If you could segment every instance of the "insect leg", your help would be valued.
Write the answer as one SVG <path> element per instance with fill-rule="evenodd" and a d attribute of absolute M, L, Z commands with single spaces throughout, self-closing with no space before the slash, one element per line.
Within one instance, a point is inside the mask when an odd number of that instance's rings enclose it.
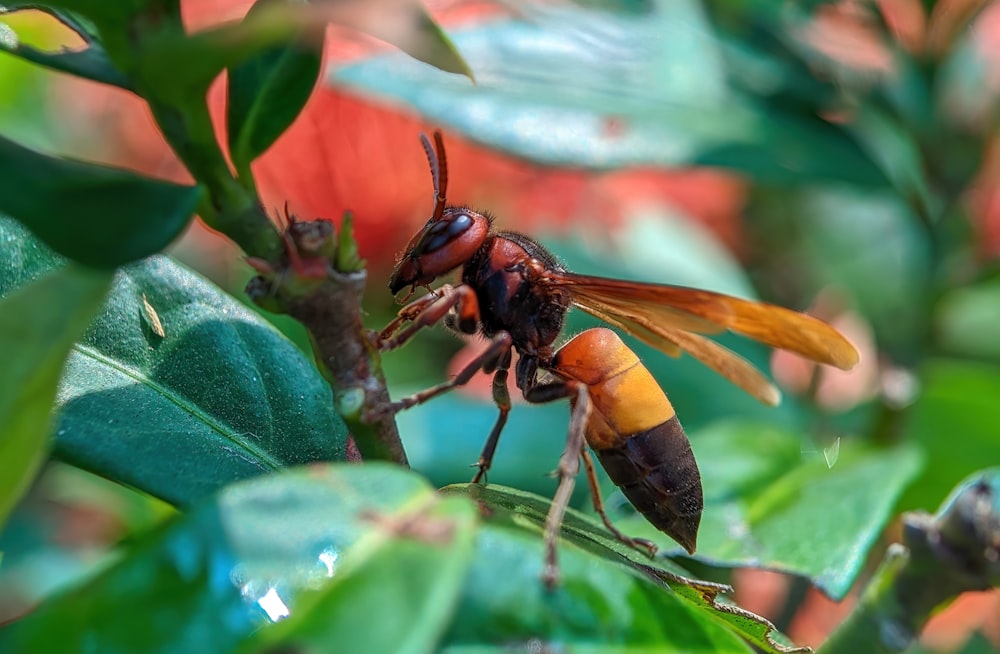
<path fill-rule="evenodd" d="M 625 535 L 615 527 L 606 514 L 602 498 L 594 464 L 589 452 L 583 447 L 582 455 L 589 484 L 592 501 L 595 510 L 601 518 L 605 526 L 615 537 L 619 541 L 628 546 L 645 550 L 651 557 L 655 555 L 658 549 L 655 543 L 646 539 L 629 537 Z"/>
<path fill-rule="evenodd" d="M 573 381 L 569 381 L 527 387 L 523 393 L 528 401 L 540 403 L 575 396 L 567 438 L 566 448 L 560 458 L 556 472 L 559 482 L 546 518 L 544 533 L 544 540 L 546 551 L 545 565 L 542 574 L 542 580 L 550 589 L 558 583 L 559 576 L 556 545 L 558 540 L 558 535 L 574 486 L 585 444 L 585 429 L 591 410 L 590 396 L 586 385 Z"/>
<path fill-rule="evenodd" d="M 572 412 L 566 447 L 559 461 L 557 471 L 559 482 L 545 524 L 544 540 L 546 551 L 546 557 L 542 577 L 545 584 L 551 588 L 557 584 L 559 576 L 556 546 L 559 532 L 575 483 L 576 476 L 579 471 L 579 461 L 585 445 L 584 428 L 591 409 L 589 394 L 585 385 L 573 384 L 576 388 L 577 400 Z"/>
<path fill-rule="evenodd" d="M 511 406 L 511 402 L 507 384 L 508 373 L 511 357 L 511 351 L 509 348 L 505 355 L 500 358 L 492 382 L 492 391 L 493 399 L 500 412 L 497 420 L 486 442 L 478 460 L 474 465 L 479 468 L 473 479 L 471 483 L 478 483 L 485 480 L 487 472 L 491 465 L 501 432 L 506 423 Z"/>
<path fill-rule="evenodd" d="M 441 321 L 452 309 L 456 309 L 458 316 L 457 326 L 465 333 L 473 333 L 479 318 L 478 301 L 472 287 L 461 285 L 457 287 L 443 286 L 435 293 L 423 297 L 402 308 L 396 318 L 388 324 L 379 335 L 379 349 L 383 352 L 395 349 L 405 344 L 420 330 Z M 401 329 L 402 325 L 408 321 L 409 325 Z"/>
<path fill-rule="evenodd" d="M 430 305 L 439 300 L 452 289 L 449 287 L 445 287 L 433 293 L 425 295 L 409 303 L 400 309 L 394 319 L 388 323 L 384 329 L 380 332 L 378 337 L 381 350 L 385 350 L 385 343 L 391 339 L 400 329 L 404 324 L 413 320 Z"/>
<path fill-rule="evenodd" d="M 499 362 L 505 359 L 509 362 L 512 343 L 512 336 L 507 332 L 499 332 L 484 351 L 476 357 L 452 379 L 393 403 L 393 408 L 397 411 L 409 408 L 427 401 L 443 393 L 465 384 L 480 370 L 491 370 L 496 369 Z"/>

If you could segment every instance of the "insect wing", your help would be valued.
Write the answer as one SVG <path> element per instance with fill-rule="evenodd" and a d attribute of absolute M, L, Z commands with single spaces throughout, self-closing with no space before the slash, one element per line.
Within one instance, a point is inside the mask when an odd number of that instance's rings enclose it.
<path fill-rule="evenodd" d="M 688 353 L 765 404 L 776 405 L 780 402 L 780 392 L 756 367 L 734 352 L 716 342 L 694 333 L 662 326 L 652 326 L 622 317 L 608 310 L 585 304 L 576 304 L 579 308 L 632 335 L 647 344 L 672 356 L 677 356 L 682 352 Z"/>
<path fill-rule="evenodd" d="M 859 354 L 852 344 L 832 327 L 816 318 L 775 305 L 747 300 L 708 291 L 678 286 L 649 284 L 564 273 L 547 275 L 547 283 L 568 290 L 574 304 L 585 310 L 589 308 L 626 319 L 670 340 L 677 331 L 712 334 L 728 329 L 772 347 L 791 351 L 817 362 L 848 370 L 858 362 Z"/>

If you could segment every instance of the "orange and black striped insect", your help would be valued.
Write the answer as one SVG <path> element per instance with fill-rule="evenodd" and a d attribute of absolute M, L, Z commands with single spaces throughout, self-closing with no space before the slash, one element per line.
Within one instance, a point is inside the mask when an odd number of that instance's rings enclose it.
<path fill-rule="evenodd" d="M 582 457 L 586 465 L 594 503 L 606 526 L 623 542 L 655 551 L 651 542 L 628 538 L 616 530 L 604 513 L 586 443 L 590 445 L 609 474 L 630 501 L 655 526 L 693 553 L 702 509 L 701 478 L 688 441 L 665 394 L 632 351 L 609 329 L 590 329 L 578 335 L 558 350 L 554 347 L 569 309 L 574 305 L 674 357 L 686 351 L 764 403 L 777 404 L 781 395 L 765 376 L 740 356 L 703 335 L 730 330 L 773 347 L 791 351 L 818 362 L 848 370 L 859 361 L 858 352 L 839 332 L 818 319 L 774 305 L 692 288 L 609 279 L 570 273 L 536 241 L 520 233 L 493 229 L 491 218 L 466 207 L 446 204 L 447 168 L 442 135 L 436 131 L 434 145 L 421 135 L 434 180 L 435 202 L 433 215 L 407 245 L 390 278 L 389 289 L 395 294 L 408 287 L 405 303 L 419 286 L 430 292 L 405 306 L 379 337 L 383 352 L 399 347 L 424 327 L 441 322 L 462 333 L 488 337 L 490 345 L 451 380 L 395 403 L 396 410 L 411 407 L 467 382 L 479 371 L 493 375 L 492 394 L 500 413 L 478 461 L 474 482 L 481 481 L 489 468 L 510 409 L 507 379 L 515 350 L 518 355 L 514 381 L 527 401 L 538 403 L 569 398 L 572 408 L 566 448 L 558 467 L 559 484 L 546 523 L 546 581 L 553 584 L 557 577 L 555 543 Z M 461 267 L 461 283 L 432 289 L 428 286 L 439 277 Z"/>

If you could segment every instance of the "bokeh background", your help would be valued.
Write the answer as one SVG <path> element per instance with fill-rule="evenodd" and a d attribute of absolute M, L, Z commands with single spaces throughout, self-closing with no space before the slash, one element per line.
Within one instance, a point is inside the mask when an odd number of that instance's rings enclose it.
<path fill-rule="evenodd" d="M 779 408 L 765 408 L 689 359 L 672 360 L 635 345 L 671 397 L 699 453 L 699 434 L 742 434 L 759 427 L 797 435 L 799 459 L 835 461 L 840 442 L 915 443 L 923 454 L 923 470 L 895 505 L 897 510 L 933 510 L 967 473 L 1000 462 L 1000 155 L 995 144 L 1000 90 L 1000 4 L 970 0 L 851 2 L 475 2 L 428 2 L 474 70 L 479 85 L 406 59 L 383 44 L 331 28 L 324 79 L 292 128 L 253 167 L 267 207 L 335 220 L 352 210 L 360 248 L 369 265 L 368 325 L 378 329 L 397 309 L 385 285 L 395 257 L 432 209 L 432 188 L 418 133 L 444 127 L 450 173 L 449 200 L 493 213 L 499 227 L 539 236 L 573 271 L 697 286 L 809 310 L 838 326 L 862 351 L 863 363 L 851 373 L 817 369 L 801 360 L 732 338 L 723 341 L 772 373 L 787 397 Z M 0 623 L 19 615 L 56 589 L 92 574 L 114 558 L 116 545 L 152 527 L 172 509 L 69 467 L 52 464 L 0 537 Z M 0 53 L 0 132 L 37 148 L 136 169 L 165 179 L 184 180 L 185 172 L 156 131 L 143 103 L 126 92 L 42 71 Z M 400 427 L 413 465 L 439 485 L 465 481 L 495 416 L 484 377 L 469 387 L 399 416 Z M 836 603 L 794 576 L 748 569 L 725 571 L 695 564 L 698 573 L 735 583 L 737 602 L 774 620 L 796 643 L 816 645 L 842 619 L 852 600 Z M 516 405 L 489 480 L 547 494 L 555 487 L 548 474 L 562 449 L 567 407 Z M 394 397 L 437 383 L 471 357 L 478 345 L 434 328 L 384 360 Z M 967 594 L 932 621 L 922 645 L 933 651 L 988 651 L 1000 646 L 1000 592 Z M 170 252 L 239 297 L 252 272 L 231 244 L 196 224 Z M 241 17 L 251 3 L 244 0 L 183 2 L 191 30 Z M 25 11 L 9 18 L 23 38 L 51 48 L 76 44 L 49 19 Z M 306 349 L 304 334 L 292 321 L 268 316 Z M 221 122 L 224 84 L 210 94 Z M 574 314 L 570 334 L 594 323 Z"/>

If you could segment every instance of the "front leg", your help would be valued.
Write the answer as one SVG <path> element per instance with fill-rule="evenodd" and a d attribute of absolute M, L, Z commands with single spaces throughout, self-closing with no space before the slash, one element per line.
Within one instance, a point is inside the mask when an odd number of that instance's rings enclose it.
<path fill-rule="evenodd" d="M 378 338 L 379 351 L 385 352 L 393 350 L 405 344 L 420 330 L 439 322 L 454 309 L 457 315 L 456 325 L 460 331 L 469 334 L 475 333 L 478 325 L 480 316 L 477 296 L 471 287 L 463 284 L 456 287 L 445 285 L 405 306 L 399 312 L 396 318 L 383 329 Z M 409 321 L 405 328 L 402 326 Z"/>

